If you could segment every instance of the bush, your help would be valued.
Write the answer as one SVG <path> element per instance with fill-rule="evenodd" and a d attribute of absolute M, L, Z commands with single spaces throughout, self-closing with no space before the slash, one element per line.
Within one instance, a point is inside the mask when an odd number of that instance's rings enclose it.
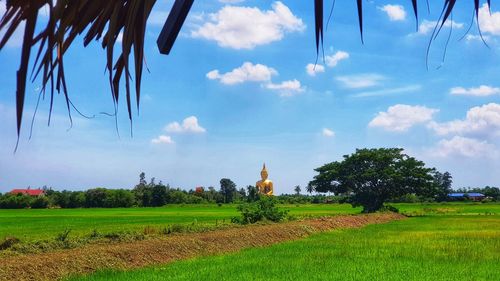
<path fill-rule="evenodd" d="M 0 242 L 0 250 L 5 250 L 12 247 L 14 245 L 20 242 L 20 240 L 18 238 L 14 237 L 7 237 L 3 240 L 5 241 Z"/>
<path fill-rule="evenodd" d="M 237 209 L 241 214 L 240 218 L 236 217 L 232 219 L 232 223 L 239 223 L 243 224 L 254 223 L 261 221 L 266 220 L 277 222 L 284 220 L 287 216 L 288 210 L 279 210 L 275 205 L 275 199 L 271 197 L 261 197 L 258 201 L 251 203 L 247 203 L 239 205 Z"/>
<path fill-rule="evenodd" d="M 397 213 L 399 213 L 399 209 L 396 208 L 396 207 L 389 205 L 384 205 L 379 211 L 383 212 L 387 211 Z"/>

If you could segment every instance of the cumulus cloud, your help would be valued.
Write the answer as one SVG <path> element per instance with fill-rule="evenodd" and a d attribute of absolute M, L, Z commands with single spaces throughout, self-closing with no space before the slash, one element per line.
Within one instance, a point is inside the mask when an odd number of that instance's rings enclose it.
<path fill-rule="evenodd" d="M 367 88 L 379 85 L 381 81 L 387 79 L 383 76 L 378 74 L 372 74 L 374 73 L 370 74 L 362 74 L 342 76 L 337 77 L 336 80 L 340 82 L 343 86 L 347 88 L 354 89 Z"/>
<path fill-rule="evenodd" d="M 196 116 L 191 116 L 184 119 L 181 124 L 178 122 L 174 122 L 170 123 L 165 127 L 165 131 L 171 133 L 205 133 L 206 129 L 200 126 L 198 122 L 198 120 Z"/>
<path fill-rule="evenodd" d="M 441 26 L 441 21 L 439 24 L 435 21 L 423 20 L 419 26 L 418 30 L 418 34 L 426 35 L 432 32 L 436 26 L 437 24 L 438 28 Z M 464 24 L 450 20 L 447 20 L 444 25 L 444 27 L 448 28 L 452 27 L 454 29 L 460 29 L 464 27 Z"/>
<path fill-rule="evenodd" d="M 174 142 L 170 136 L 165 135 L 161 135 L 151 140 L 151 143 L 156 144 L 174 144 Z"/>
<path fill-rule="evenodd" d="M 279 73 L 274 69 L 265 65 L 259 64 L 253 64 L 250 62 L 245 62 L 241 67 L 236 68 L 229 72 L 222 74 L 219 73 L 219 70 L 213 70 L 207 73 L 206 78 L 213 80 L 218 80 L 222 83 L 227 85 L 231 85 L 238 84 L 246 82 L 265 82 L 270 81 L 273 75 L 277 75 Z"/>
<path fill-rule="evenodd" d="M 414 106 L 401 104 L 397 104 L 388 108 L 387 112 L 379 112 L 375 118 L 369 123 L 369 127 L 378 127 L 383 129 L 387 131 L 400 132 L 404 132 L 416 125 L 421 124 L 427 123 L 432 120 L 434 114 L 440 110 L 424 107 L 426 106 Z"/>
<path fill-rule="evenodd" d="M 461 120 L 455 120 L 443 123 L 431 122 L 428 126 L 439 135 L 468 135 L 491 136 L 500 136 L 500 104 L 491 103 L 485 105 L 471 108 L 467 113 L 465 119 Z"/>
<path fill-rule="evenodd" d="M 327 128 L 323 128 L 322 131 L 322 135 L 326 137 L 333 137 L 335 136 L 335 132 L 332 130 Z"/>
<path fill-rule="evenodd" d="M 242 66 L 236 68 L 229 72 L 221 74 L 218 70 L 213 70 L 207 73 L 206 77 L 211 80 L 219 80 L 222 84 L 229 85 L 233 85 L 248 82 L 259 82 L 262 87 L 268 89 L 278 91 L 281 96 L 291 96 L 304 91 L 305 90 L 300 81 L 296 79 L 284 81 L 280 83 L 273 83 L 271 78 L 279 73 L 273 68 L 260 64 L 253 64 L 249 62 L 245 62 Z"/>
<path fill-rule="evenodd" d="M 496 35 L 496 36 L 500 35 L 500 12 L 492 12 L 490 15 L 490 11 L 488 6 L 485 2 L 479 10 L 479 26 L 482 32 L 486 34 Z"/>
<path fill-rule="evenodd" d="M 500 94 L 500 88 L 488 86 L 486 85 L 482 85 L 476 88 L 471 88 L 455 87 L 450 89 L 450 94 L 455 95 L 478 96 L 483 97 Z"/>
<path fill-rule="evenodd" d="M 281 40 L 286 33 L 299 32 L 305 30 L 305 25 L 302 20 L 293 14 L 289 8 L 280 1 L 277 1 L 272 4 L 272 10 L 263 11 L 256 7 L 226 6 L 217 12 L 209 15 L 206 22 L 192 31 L 191 36 L 195 38 L 200 38 L 217 42 L 219 46 L 228 48 L 239 49 L 252 49 L 258 46 Z"/>
<path fill-rule="evenodd" d="M 316 76 L 317 73 L 321 73 L 325 72 L 325 68 L 323 65 L 317 64 L 313 64 L 311 63 L 306 66 L 306 72 L 311 76 Z"/>
<path fill-rule="evenodd" d="M 325 61 L 327 66 L 331 67 L 335 67 L 340 61 L 348 59 L 350 55 L 347 52 L 343 51 L 337 51 L 335 54 L 328 56 L 325 57 Z"/>
<path fill-rule="evenodd" d="M 476 139 L 463 137 L 459 136 L 455 136 L 454 138 L 441 140 L 434 149 L 430 150 L 433 154 L 440 157 L 459 156 L 471 157 L 490 156 L 497 154 L 496 147 L 486 141 L 481 141 Z"/>
<path fill-rule="evenodd" d="M 385 12 L 391 21 L 404 21 L 406 18 L 406 12 L 403 6 L 399 5 L 394 5 L 389 4 L 377 8 Z"/>
<path fill-rule="evenodd" d="M 294 80 L 283 81 L 283 82 L 277 84 L 273 83 L 268 83 L 265 87 L 272 90 L 276 90 L 279 91 L 281 96 L 291 96 L 293 95 L 304 91 L 304 89 L 301 84 L 298 80 L 294 79 Z"/>

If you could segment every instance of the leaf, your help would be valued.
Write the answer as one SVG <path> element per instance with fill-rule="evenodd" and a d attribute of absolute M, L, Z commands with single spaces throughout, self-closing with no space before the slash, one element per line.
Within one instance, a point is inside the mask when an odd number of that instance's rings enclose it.
<path fill-rule="evenodd" d="M 323 44 L 323 0 L 316 0 L 314 1 L 315 5 L 315 26 L 316 44 L 317 54 L 319 54 L 319 49 L 320 43 Z"/>
<path fill-rule="evenodd" d="M 364 45 L 363 30 L 363 19 L 362 4 L 362 0 L 357 0 L 357 2 L 358 17 L 360 32 L 361 36 L 361 40 Z"/>

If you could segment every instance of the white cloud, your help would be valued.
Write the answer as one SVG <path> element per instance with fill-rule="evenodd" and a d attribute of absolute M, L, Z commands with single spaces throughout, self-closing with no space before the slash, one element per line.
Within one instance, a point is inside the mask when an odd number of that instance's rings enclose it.
<path fill-rule="evenodd" d="M 258 46 L 281 40 L 286 33 L 303 31 L 305 26 L 302 20 L 294 15 L 286 5 L 279 1 L 272 3 L 272 10 L 263 11 L 256 7 L 225 6 L 217 12 L 209 15 L 208 21 L 191 32 L 192 37 L 216 41 L 219 46 L 236 49 L 252 49 Z"/>
<path fill-rule="evenodd" d="M 156 144 L 174 144 L 174 142 L 170 136 L 165 135 L 161 135 L 151 140 L 151 143 Z"/>
<path fill-rule="evenodd" d="M 354 75 L 340 76 L 336 78 L 336 80 L 342 83 L 344 87 L 352 89 L 356 89 L 365 88 L 371 87 L 379 85 L 381 81 L 387 79 L 383 76 L 378 74 L 357 74 L 359 75 Z"/>
<path fill-rule="evenodd" d="M 304 91 L 304 89 L 301 85 L 300 81 L 299 81 L 295 79 L 293 80 L 284 81 L 278 84 L 270 83 L 264 86 L 266 87 L 266 88 L 279 91 L 281 96 L 291 96 L 293 95 Z"/>
<path fill-rule="evenodd" d="M 379 112 L 375 118 L 369 123 L 369 127 L 379 127 L 387 131 L 400 132 L 404 132 L 416 125 L 426 123 L 432 120 L 434 114 L 440 110 L 424 107 L 426 106 L 413 106 L 401 104 L 397 104 L 388 108 L 387 112 Z"/>
<path fill-rule="evenodd" d="M 391 21 L 402 21 L 406 19 L 406 12 L 403 6 L 399 5 L 393 5 L 389 4 L 382 7 L 378 7 L 380 10 L 385 12 L 388 16 Z"/>
<path fill-rule="evenodd" d="M 317 64 L 313 64 L 311 63 L 306 66 L 306 72 L 311 76 L 316 76 L 317 73 L 321 73 L 325 72 L 325 68 L 323 65 Z"/>
<path fill-rule="evenodd" d="M 327 128 L 323 128 L 322 131 L 322 135 L 326 137 L 333 137 L 335 136 L 335 132 L 332 130 Z"/>
<path fill-rule="evenodd" d="M 438 29 L 441 25 L 441 22 L 437 23 L 437 21 L 435 21 L 423 20 L 419 26 L 418 33 L 419 34 L 425 35 L 430 33 L 437 27 Z M 460 29 L 464 27 L 464 23 L 454 22 L 456 21 L 447 20 L 444 25 L 443 27 L 444 27 L 448 28 L 453 27 L 453 29 Z"/>
<path fill-rule="evenodd" d="M 278 91 L 281 96 L 290 96 L 305 91 L 304 87 L 302 87 L 301 82 L 296 79 L 280 82 L 282 83 L 272 83 L 272 76 L 278 75 L 278 72 L 274 69 L 265 65 L 259 64 L 253 64 L 249 62 L 245 62 L 242 66 L 236 68 L 229 72 L 222 74 L 217 70 L 213 70 L 207 73 L 206 77 L 211 80 L 219 80 L 222 84 L 229 85 L 233 85 L 248 82 L 259 82 L 263 88 Z"/>
<path fill-rule="evenodd" d="M 492 12 L 490 15 L 490 11 L 487 4 L 485 2 L 479 10 L 479 26 L 481 30 L 481 32 L 488 34 L 495 35 L 500 35 L 500 12 Z"/>
<path fill-rule="evenodd" d="M 440 157 L 459 156 L 474 157 L 485 156 L 494 156 L 497 152 L 495 146 L 485 141 L 481 141 L 476 139 L 463 137 L 459 136 L 456 136 L 448 140 L 442 140 L 438 143 L 437 147 L 431 150 L 431 153 L 435 155 Z"/>
<path fill-rule="evenodd" d="M 335 54 L 328 56 L 325 57 L 326 65 L 330 67 L 335 67 L 341 61 L 349 58 L 350 54 L 344 51 L 337 51 Z"/>
<path fill-rule="evenodd" d="M 458 95 L 477 96 L 484 97 L 493 95 L 497 95 L 500 94 L 500 88 L 488 86 L 486 85 L 482 85 L 476 88 L 471 88 L 455 87 L 450 89 L 450 93 L 453 95 Z"/>
<path fill-rule="evenodd" d="M 222 83 L 227 85 L 231 85 L 238 84 L 250 81 L 251 82 L 266 82 L 270 81 L 272 76 L 279 73 L 274 69 L 265 65 L 259 64 L 255 64 L 255 65 L 250 62 L 246 62 L 240 67 L 236 68 L 229 72 L 222 74 L 220 74 L 218 70 L 213 70 L 207 73 L 206 77 L 211 80 L 218 80 Z"/>
<path fill-rule="evenodd" d="M 500 136 L 500 104 L 491 103 L 481 106 L 472 108 L 468 111 L 464 120 L 455 120 L 443 123 L 431 122 L 428 127 L 432 129 L 439 135 L 448 135 L 452 134 L 457 135 L 463 135 Z"/>
<path fill-rule="evenodd" d="M 486 35 L 482 35 L 482 38 L 480 35 L 468 34 L 467 34 L 465 38 L 465 39 L 467 42 L 478 41 L 482 42 L 484 40 L 486 42 L 490 41 L 491 37 Z"/>
<path fill-rule="evenodd" d="M 178 122 L 174 122 L 170 123 L 165 127 L 165 131 L 166 131 L 170 133 L 203 133 L 207 130 L 199 125 L 197 117 L 193 116 L 189 117 L 185 118 L 181 124 Z"/>
<path fill-rule="evenodd" d="M 363 92 L 353 95 L 351 97 L 358 98 L 373 97 L 390 95 L 403 93 L 414 92 L 419 90 L 423 87 L 420 85 L 411 85 L 402 87 L 395 88 L 385 89 L 373 91 L 369 91 Z"/>

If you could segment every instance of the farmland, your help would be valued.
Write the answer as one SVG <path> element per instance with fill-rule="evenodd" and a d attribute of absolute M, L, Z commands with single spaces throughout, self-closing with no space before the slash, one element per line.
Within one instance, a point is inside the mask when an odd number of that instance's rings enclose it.
<path fill-rule="evenodd" d="M 371 225 L 361 229 L 346 229 L 317 234 L 302 240 L 277 244 L 270 247 L 248 249 L 234 254 L 197 258 L 166 265 L 131 271 L 105 271 L 86 277 L 70 279 L 73 281 L 124 280 L 199 280 L 500 280 L 500 251 L 500 217 L 496 215 L 461 215 L 449 214 L 417 217 L 385 224 Z"/>
<path fill-rule="evenodd" d="M 111 262 L 92 267 L 97 269 L 108 268 L 86 276 L 74 276 L 72 281 L 123 280 L 202 280 L 344 280 L 372 279 L 376 276 L 384 276 L 383 280 L 458 280 L 466 276 L 471 280 L 498 280 L 500 255 L 500 204 L 486 203 L 402 204 L 392 204 L 410 218 L 379 224 L 368 225 L 362 228 L 340 227 L 324 228 L 319 231 L 301 232 L 308 228 L 294 222 L 269 227 L 273 232 L 266 232 L 266 226 L 232 228 L 229 222 L 231 217 L 237 216 L 236 205 L 171 205 L 159 208 L 102 209 L 0 210 L 0 238 L 15 236 L 27 243 L 35 243 L 40 240 L 50 240 L 66 229 L 72 229 L 71 237 L 86 236 L 95 229 L 101 232 L 133 231 L 142 232 L 149 227 L 159 228 L 168 225 L 191 225 L 195 224 L 212 226 L 225 222 L 227 228 L 204 234 L 188 233 L 187 239 L 182 235 L 155 236 L 139 241 L 125 241 L 109 244 L 94 244 L 61 251 L 50 250 L 26 256 L 3 256 L 4 260 L 13 266 L 6 274 L 16 267 L 15 259 L 57 264 L 59 272 L 76 272 L 87 273 L 93 270 L 76 271 L 65 269 L 56 260 L 79 264 L 78 258 L 71 260 L 60 255 L 76 256 L 106 253 Z M 297 217 L 316 217 L 359 213 L 361 209 L 345 204 L 279 205 Z M 220 249 L 183 254 L 191 241 L 199 241 L 193 249 L 212 239 L 222 239 L 235 244 L 206 249 Z M 267 241 L 265 237 L 258 243 L 249 243 L 248 237 L 257 237 L 259 232 L 273 240 Z M 127 252 L 125 263 L 112 261 Z M 129 265 L 126 261 L 133 256 L 140 259 Z M 160 255 L 149 262 L 149 254 Z M 82 258 L 83 265 L 93 259 Z M 165 254 L 171 254 L 175 258 L 167 258 Z"/>
<path fill-rule="evenodd" d="M 174 224 L 191 224 L 195 222 L 201 225 L 214 225 L 218 223 L 229 222 L 232 217 L 237 216 L 236 205 L 223 205 L 219 206 L 213 204 L 209 205 L 172 205 L 156 208 L 130 208 L 100 209 L 42 209 L 0 210 L 0 239 L 10 235 L 25 241 L 30 241 L 51 238 L 66 230 L 71 230 L 71 236 L 87 235 L 95 230 L 102 232 L 141 231 L 146 227 L 163 227 Z M 290 210 L 290 214 L 296 216 L 320 216 L 342 214 L 359 213 L 360 209 L 354 208 L 347 204 L 314 205 L 284 205 L 280 207 Z"/>

